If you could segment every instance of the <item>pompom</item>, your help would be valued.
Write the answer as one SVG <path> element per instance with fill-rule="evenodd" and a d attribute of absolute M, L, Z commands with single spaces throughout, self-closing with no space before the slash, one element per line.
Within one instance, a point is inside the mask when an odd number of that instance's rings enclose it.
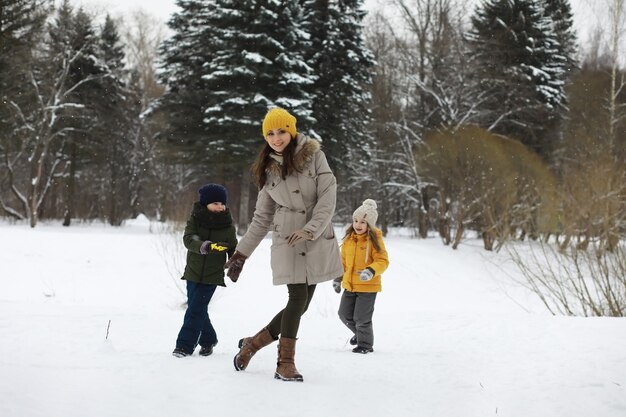
<path fill-rule="evenodd" d="M 363 201 L 362 205 L 365 206 L 370 207 L 374 209 L 377 209 L 377 203 L 372 199 L 367 199 Z"/>

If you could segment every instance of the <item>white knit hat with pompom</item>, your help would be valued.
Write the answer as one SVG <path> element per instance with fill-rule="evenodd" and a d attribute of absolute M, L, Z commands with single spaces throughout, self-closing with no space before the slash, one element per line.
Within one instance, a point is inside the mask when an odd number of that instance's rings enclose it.
<path fill-rule="evenodd" d="M 367 199 L 363 201 L 362 205 L 355 210 L 353 214 L 353 219 L 364 219 L 368 224 L 370 228 L 374 228 L 376 224 L 378 216 L 377 205 L 375 201 L 371 199 Z"/>

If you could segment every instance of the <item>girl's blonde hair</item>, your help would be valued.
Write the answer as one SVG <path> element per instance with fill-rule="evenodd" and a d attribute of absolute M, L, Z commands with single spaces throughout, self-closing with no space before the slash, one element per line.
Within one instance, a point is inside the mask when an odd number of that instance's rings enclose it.
<path fill-rule="evenodd" d="M 372 243 L 376 251 L 380 251 L 380 245 L 376 234 L 374 228 L 368 225 L 368 227 L 367 234 L 369 239 Z M 356 233 L 352 224 L 350 224 L 347 228 L 344 236 L 341 241 L 345 241 L 353 232 Z"/>

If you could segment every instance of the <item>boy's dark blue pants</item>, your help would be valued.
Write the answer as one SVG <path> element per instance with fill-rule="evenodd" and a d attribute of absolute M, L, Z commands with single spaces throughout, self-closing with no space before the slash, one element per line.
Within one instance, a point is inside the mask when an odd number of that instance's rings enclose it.
<path fill-rule="evenodd" d="M 186 310 L 182 327 L 178 335 L 176 343 L 176 347 L 182 349 L 189 354 L 193 353 L 195 347 L 199 344 L 202 346 L 209 346 L 217 343 L 217 336 L 208 315 L 208 305 L 216 289 L 217 285 L 213 284 L 204 284 L 187 281 L 187 289 L 188 305 Z"/>

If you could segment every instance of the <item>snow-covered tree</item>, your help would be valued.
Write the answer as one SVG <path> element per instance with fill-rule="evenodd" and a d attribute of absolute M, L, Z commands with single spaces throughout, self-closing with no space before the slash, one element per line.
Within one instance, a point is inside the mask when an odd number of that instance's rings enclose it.
<path fill-rule="evenodd" d="M 130 193 L 131 217 L 135 217 L 140 213 L 154 216 L 159 219 L 163 219 L 164 205 L 179 201 L 180 191 L 176 177 L 172 172 L 179 168 L 166 161 L 161 161 L 158 153 L 159 133 L 165 130 L 166 119 L 164 113 L 154 112 L 158 102 L 161 98 L 165 89 L 159 82 L 157 75 L 158 68 L 159 50 L 165 36 L 165 28 L 159 19 L 144 10 L 137 10 L 130 14 L 121 24 L 122 41 L 125 47 L 125 59 L 130 75 L 127 81 L 130 96 L 128 102 L 137 107 L 128 113 L 132 114 L 130 130 L 126 134 L 133 147 L 130 159 L 131 174 L 129 188 Z"/>
<path fill-rule="evenodd" d="M 67 172 L 64 176 L 63 184 L 64 225 L 69 226 L 74 212 L 74 206 L 78 196 L 76 184 L 76 176 L 94 162 L 100 135 L 98 135 L 98 121 L 102 108 L 102 103 L 107 101 L 111 91 L 106 85 L 105 76 L 107 69 L 102 61 L 98 43 L 98 39 L 92 18 L 81 8 L 74 12 L 68 8 L 69 14 L 63 14 L 63 25 L 56 25 L 50 28 L 50 39 L 52 49 L 61 50 L 67 47 L 80 52 L 69 68 L 68 81 L 73 84 L 85 79 L 91 79 L 89 83 L 82 84 L 66 95 L 75 105 L 59 114 L 58 126 L 66 130 L 64 137 L 65 143 L 64 150 Z"/>
<path fill-rule="evenodd" d="M 20 196 L 18 191 L 12 187 L 13 179 L 15 156 L 23 137 L 28 134 L 21 120 L 19 110 L 30 106 L 37 99 L 29 87 L 31 79 L 30 74 L 33 63 L 33 56 L 32 51 L 42 32 L 42 27 L 48 12 L 48 8 L 44 1 L 26 0 L 1 0 L 0 5 L 0 210 L 8 215 L 19 218 L 25 216 L 25 210 L 16 209 L 16 203 Z"/>
<path fill-rule="evenodd" d="M 374 117 L 375 139 L 373 146 L 375 168 L 369 170 L 372 185 L 376 192 L 385 191 L 385 200 L 390 202 L 388 212 L 392 221 L 419 227 L 420 235 L 426 236 L 428 229 L 431 194 L 432 184 L 420 175 L 416 159 L 416 153 L 425 133 L 430 130 L 453 127 L 473 120 L 481 95 L 470 78 L 463 37 L 462 3 L 455 0 L 395 0 L 395 5 L 404 25 L 401 30 L 396 30 L 397 23 L 372 21 L 368 29 L 368 39 L 377 61 L 374 80 Z M 438 207 L 445 207 L 443 201 Z"/>
<path fill-rule="evenodd" d="M 374 65 L 373 55 L 365 44 L 363 36 L 363 21 L 365 14 L 362 0 L 307 0 L 302 2 L 306 17 L 306 26 L 311 34 L 311 46 L 305 53 L 306 62 L 312 66 L 317 78 L 311 89 L 314 98 L 313 115 L 316 121 L 314 127 L 315 132 L 322 140 L 331 164 L 336 169 L 336 174 L 340 174 L 347 168 L 344 160 L 366 157 L 368 145 L 371 141 L 371 96 L 372 72 Z"/>
<path fill-rule="evenodd" d="M 559 46 L 560 52 L 566 60 L 565 72 L 562 73 L 566 80 L 571 77 L 574 70 L 578 65 L 576 57 L 577 53 L 577 41 L 575 32 L 573 28 L 573 12 L 570 4 L 570 0 L 551 0 L 545 2 L 545 13 L 552 20 L 556 36 Z"/>
<path fill-rule="evenodd" d="M 212 14 L 206 23 L 216 31 L 216 37 L 212 41 L 216 53 L 205 63 L 203 79 L 208 89 L 208 95 L 204 113 L 204 122 L 209 132 L 208 136 L 212 151 L 223 150 L 231 157 L 243 156 L 249 161 L 262 136 L 260 126 L 262 119 L 269 108 L 277 106 L 286 108 L 298 118 L 298 130 L 305 132 L 311 128 L 312 98 L 305 92 L 313 82 L 312 70 L 303 58 L 303 53 L 309 46 L 308 34 L 302 29 L 302 11 L 297 2 L 234 0 L 223 0 L 219 2 L 219 13 Z"/>
<path fill-rule="evenodd" d="M 78 127 L 71 121 L 72 117 L 82 117 L 84 106 L 79 100 L 78 93 L 84 85 L 96 79 L 96 75 L 88 71 L 84 72 L 75 66 L 87 56 L 88 44 L 77 42 L 74 12 L 68 1 L 64 1 L 56 12 L 54 20 L 49 24 L 48 33 L 43 42 L 37 48 L 31 65 L 26 72 L 28 83 L 24 83 L 25 93 L 35 98 L 30 103 L 9 102 L 19 130 L 11 139 L 5 148 L 5 168 L 14 203 L 10 205 L 4 204 L 4 210 L 17 217 L 28 219 L 32 228 L 36 226 L 41 208 L 56 178 L 65 174 L 68 168 L 66 148 L 68 136 L 77 131 Z"/>
<path fill-rule="evenodd" d="M 218 13 L 216 1 L 188 0 L 177 0 L 176 4 L 180 10 L 172 16 L 168 23 L 173 35 L 164 41 L 160 49 L 161 62 L 160 66 L 159 77 L 162 83 L 168 87 L 160 102 L 160 110 L 167 116 L 169 127 L 166 133 L 167 140 L 178 145 L 189 145 L 204 140 L 206 131 L 203 121 L 204 117 L 204 107 L 207 101 L 208 90 L 202 77 L 204 73 L 203 65 L 209 61 L 216 51 L 213 45 L 216 37 L 215 32 L 207 22 L 211 14 Z"/>
<path fill-rule="evenodd" d="M 116 23 L 107 15 L 99 36 L 98 54 L 104 67 L 104 75 L 99 81 L 96 91 L 100 91 L 102 96 L 97 102 L 96 110 L 97 118 L 97 152 L 94 156 L 100 169 L 99 188 L 103 197 L 100 203 L 105 209 L 103 215 L 111 225 L 119 225 L 130 215 L 132 203 L 131 185 L 137 180 L 133 175 L 133 162 L 135 155 L 134 137 L 136 122 L 140 114 L 140 106 L 132 88 L 128 85 L 130 81 L 124 64 L 125 54 Z"/>
<path fill-rule="evenodd" d="M 27 0 L 1 0 L 0 5 L 0 96 L 1 100 L 0 115 L 0 132 L 3 132 L 1 123 L 6 123 L 9 117 L 9 97 L 17 101 L 22 94 L 22 84 L 25 80 L 24 73 L 32 61 L 31 51 L 39 34 L 45 17 L 48 11 L 43 1 Z"/>
<path fill-rule="evenodd" d="M 492 131 L 508 135 L 517 139 L 546 155 L 550 152 L 553 144 L 547 143 L 549 128 L 555 125 L 564 100 L 564 74 L 570 65 L 559 43 L 552 16 L 546 14 L 544 0 L 487 0 L 479 6 L 472 17 L 472 27 L 468 37 L 475 61 L 475 70 L 477 79 L 488 98 L 480 106 L 481 113 L 480 124 Z"/>
<path fill-rule="evenodd" d="M 168 88 L 163 101 L 163 109 L 171 116 L 172 126 L 170 137 L 172 141 L 192 146 L 194 152 L 212 160 L 219 154 L 237 161 L 242 155 L 251 160 L 250 145 L 258 143 L 261 121 L 267 109 L 273 106 L 285 107 L 297 116 L 300 130 L 310 129 L 313 121 L 311 117 L 311 100 L 305 89 L 313 83 L 312 69 L 303 61 L 303 52 L 308 46 L 308 34 L 302 28 L 302 12 L 297 2 L 236 0 L 188 1 L 179 0 L 177 4 L 181 10 L 168 23 L 175 33 L 162 46 L 163 62 L 161 76 Z"/>

